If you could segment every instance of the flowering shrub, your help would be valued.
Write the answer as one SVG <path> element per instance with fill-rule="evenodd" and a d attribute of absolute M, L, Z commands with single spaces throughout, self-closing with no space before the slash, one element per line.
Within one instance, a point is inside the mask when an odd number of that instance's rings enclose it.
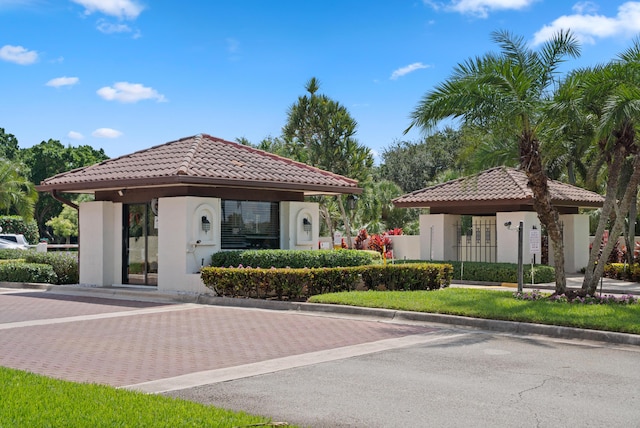
<path fill-rule="evenodd" d="M 392 258 L 392 242 L 387 233 L 385 233 L 382 235 L 375 234 L 370 236 L 370 240 L 368 245 L 368 249 L 376 251 L 384 255 L 385 258 Z"/>
<path fill-rule="evenodd" d="M 550 302 L 560 303 L 593 304 L 617 304 L 621 305 L 636 304 L 639 302 L 637 297 L 630 295 L 623 295 L 618 297 L 613 295 L 603 295 L 589 296 L 569 295 L 563 294 L 561 295 L 542 293 L 538 290 L 534 290 L 530 292 L 517 292 L 513 294 L 516 299 L 521 300 L 535 301 L 540 300 L 546 300 Z"/>
<path fill-rule="evenodd" d="M 369 236 L 366 229 L 361 229 L 358 234 L 355 240 L 355 249 L 359 250 L 363 250 L 366 249 L 365 245 L 366 245 L 365 241 L 370 238 L 369 237 Z"/>
<path fill-rule="evenodd" d="M 391 236 L 396 236 L 403 235 L 403 231 L 402 228 L 395 228 L 388 231 L 387 234 Z"/>

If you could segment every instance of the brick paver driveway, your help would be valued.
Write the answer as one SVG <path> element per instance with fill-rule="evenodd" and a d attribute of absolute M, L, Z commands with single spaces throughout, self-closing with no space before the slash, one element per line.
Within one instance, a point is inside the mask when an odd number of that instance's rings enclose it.
<path fill-rule="evenodd" d="M 368 320 L 343 319 L 292 312 L 200 305 L 139 302 L 91 296 L 80 297 L 41 291 L 9 290 L 0 290 L 0 366 L 26 370 L 66 380 L 124 386 L 177 377 L 195 373 L 232 367 L 397 338 L 430 333 L 435 329 L 426 326 L 393 324 Z"/>

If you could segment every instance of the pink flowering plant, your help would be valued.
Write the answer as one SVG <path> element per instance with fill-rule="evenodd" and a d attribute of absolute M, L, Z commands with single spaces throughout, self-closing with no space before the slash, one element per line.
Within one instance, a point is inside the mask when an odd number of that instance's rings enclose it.
<path fill-rule="evenodd" d="M 594 296 L 581 296 L 574 293 L 569 295 L 565 294 L 559 295 L 539 292 L 541 290 L 533 290 L 529 292 L 516 292 L 513 294 L 516 299 L 520 300 L 533 301 L 544 300 L 556 303 L 568 303 L 594 305 L 610 304 L 625 305 L 636 304 L 639 302 L 638 298 L 632 295 L 626 294 L 619 296 L 598 294 Z"/>

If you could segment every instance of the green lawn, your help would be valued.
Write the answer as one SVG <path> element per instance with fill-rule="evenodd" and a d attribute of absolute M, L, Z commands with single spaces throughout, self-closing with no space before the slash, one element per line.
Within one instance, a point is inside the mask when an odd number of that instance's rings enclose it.
<path fill-rule="evenodd" d="M 207 427 L 228 427 L 257 425 L 268 426 L 271 420 L 267 418 L 219 409 L 214 407 L 177 399 L 156 395 L 151 395 L 94 384 L 82 384 L 52 379 L 47 377 L 21 371 L 0 367 L 0 395 L 2 403 L 0 407 L 0 427 Z"/>
<path fill-rule="evenodd" d="M 434 291 L 371 291 L 336 293 L 313 296 L 309 301 L 315 303 L 325 303 L 377 308 L 456 315 L 480 318 L 526 322 L 640 334 L 640 304 L 625 305 L 613 304 L 594 305 L 575 303 L 562 303 L 543 300 L 519 300 L 513 297 L 513 293 L 508 291 L 458 288 L 447 288 Z"/>

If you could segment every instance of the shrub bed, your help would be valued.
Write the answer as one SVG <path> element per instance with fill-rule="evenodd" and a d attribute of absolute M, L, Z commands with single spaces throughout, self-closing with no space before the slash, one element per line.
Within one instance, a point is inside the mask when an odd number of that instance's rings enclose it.
<path fill-rule="evenodd" d="M 9 262 L 3 263 L 0 264 L 0 281 L 28 283 L 45 283 L 56 284 L 58 279 L 56 274 L 52 266 L 48 264 L 34 263 L 28 263 L 13 261 Z"/>
<path fill-rule="evenodd" d="M 230 267 L 249 266 L 255 268 L 311 268 L 357 266 L 370 264 L 380 256 L 374 253 L 356 250 L 233 250 L 214 253 L 211 260 L 214 267 Z"/>
<path fill-rule="evenodd" d="M 457 280 L 490 282 L 502 282 L 517 283 L 517 264 L 508 263 L 468 262 L 449 261 L 434 263 L 445 263 L 453 266 L 453 279 Z M 546 283 L 555 281 L 555 271 L 554 267 L 545 265 L 533 265 L 534 284 Z M 531 283 L 531 264 L 523 264 L 523 273 L 524 283 Z M 424 263 L 424 261 L 412 260 L 406 261 L 399 261 L 396 263 Z"/>
<path fill-rule="evenodd" d="M 40 253 L 33 251 L 28 251 L 24 253 L 24 257 L 27 263 L 47 264 L 51 266 L 57 277 L 57 280 L 56 284 L 75 284 L 79 282 L 78 262 L 77 253 L 73 252 L 58 252 Z M 30 281 L 34 283 L 39 281 Z"/>
<path fill-rule="evenodd" d="M 360 287 L 371 290 L 431 290 L 449 286 L 452 269 L 451 265 L 429 264 L 424 263 L 407 265 L 369 265 L 363 266 L 319 268 L 238 268 L 206 267 L 202 269 L 201 276 L 205 285 L 221 296 L 258 298 L 263 299 L 272 298 L 292 300 L 306 299 L 312 295 L 355 290 Z"/>
<path fill-rule="evenodd" d="M 640 282 L 640 265 L 638 264 L 628 265 L 624 263 L 610 263 L 605 265 L 603 276 L 609 278 L 629 281 L 636 282 Z"/>
<path fill-rule="evenodd" d="M 0 249 L 0 260 L 10 260 L 23 259 L 25 254 L 25 253 L 30 250 L 14 249 Z"/>

